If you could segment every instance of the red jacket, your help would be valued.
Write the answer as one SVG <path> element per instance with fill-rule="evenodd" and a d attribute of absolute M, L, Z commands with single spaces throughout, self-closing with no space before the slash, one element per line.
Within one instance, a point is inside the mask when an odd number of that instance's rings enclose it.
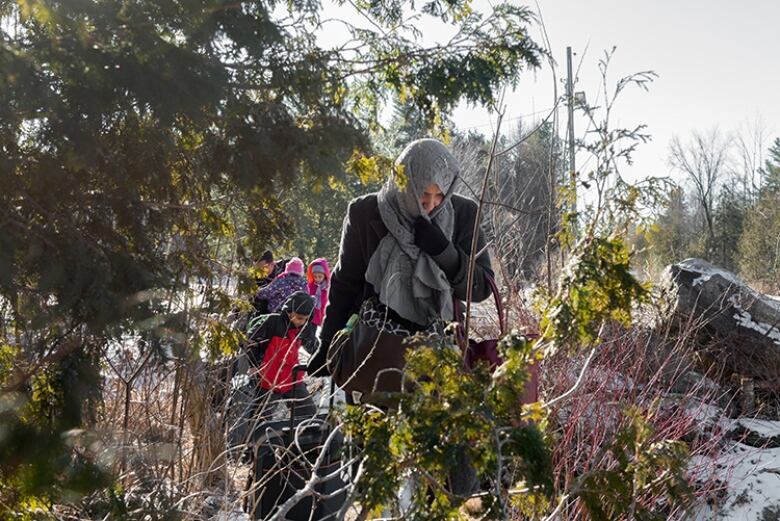
<path fill-rule="evenodd" d="M 251 320 L 248 326 L 249 335 L 248 354 L 251 364 L 258 369 L 260 386 L 264 389 L 279 393 L 286 393 L 292 390 L 293 384 L 300 381 L 301 376 L 293 375 L 293 368 L 298 362 L 299 350 L 301 346 L 310 353 L 315 352 L 317 347 L 313 326 L 308 322 L 301 328 L 295 328 L 290 322 L 286 311 L 297 311 L 301 300 L 309 300 L 307 313 L 312 310 L 311 297 L 301 291 L 293 295 L 285 303 L 281 312 L 257 316 Z"/>
<path fill-rule="evenodd" d="M 298 354 L 301 343 L 299 336 L 300 329 L 289 329 L 286 337 L 275 336 L 270 339 L 259 367 L 259 377 L 260 385 L 263 389 L 281 393 L 286 393 L 292 390 L 293 384 L 301 381 L 303 375 L 293 375 L 293 368 L 298 362 Z"/>

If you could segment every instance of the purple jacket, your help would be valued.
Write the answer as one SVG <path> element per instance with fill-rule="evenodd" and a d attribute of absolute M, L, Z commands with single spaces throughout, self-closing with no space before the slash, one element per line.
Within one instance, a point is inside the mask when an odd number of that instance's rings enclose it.
<path fill-rule="evenodd" d="M 266 300 L 268 303 L 268 313 L 273 313 L 277 312 L 286 299 L 291 295 L 297 291 L 307 292 L 307 285 L 304 277 L 294 273 L 283 273 L 266 286 L 258 290 L 254 300 Z"/>

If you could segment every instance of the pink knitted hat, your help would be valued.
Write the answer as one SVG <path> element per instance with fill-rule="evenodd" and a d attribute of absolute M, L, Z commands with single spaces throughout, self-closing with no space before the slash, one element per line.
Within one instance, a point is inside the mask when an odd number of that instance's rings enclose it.
<path fill-rule="evenodd" d="M 297 257 L 292 257 L 286 264 L 284 273 L 294 273 L 303 276 L 304 270 L 304 265 L 301 259 Z"/>

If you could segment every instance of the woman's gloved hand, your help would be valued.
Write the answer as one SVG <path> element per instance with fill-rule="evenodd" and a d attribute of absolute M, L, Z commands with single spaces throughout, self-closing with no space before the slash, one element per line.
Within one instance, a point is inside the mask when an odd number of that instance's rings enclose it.
<path fill-rule="evenodd" d="M 429 220 L 422 216 L 418 216 L 414 223 L 414 233 L 415 235 L 414 242 L 421 250 L 429 255 L 434 256 L 441 255 L 451 243 L 437 225 Z"/>
<path fill-rule="evenodd" d="M 458 272 L 460 264 L 460 259 L 456 249 L 436 224 L 421 216 L 414 221 L 415 243 L 422 251 L 431 256 L 434 260 L 442 269 L 447 277 L 451 280 L 455 277 Z"/>

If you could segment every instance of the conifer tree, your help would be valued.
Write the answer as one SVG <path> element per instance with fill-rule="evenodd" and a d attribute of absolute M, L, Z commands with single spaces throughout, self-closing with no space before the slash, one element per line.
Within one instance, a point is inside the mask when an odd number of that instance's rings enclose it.
<path fill-rule="evenodd" d="M 92 477 L 96 468 L 80 465 L 73 471 L 72 446 L 60 433 L 89 426 L 90 405 L 99 400 L 99 364 L 122 346 L 141 362 L 176 362 L 181 368 L 196 368 L 205 353 L 219 353 L 236 345 L 213 318 L 228 311 L 232 304 L 226 290 L 235 276 L 234 245 L 254 253 L 272 242 L 287 241 L 295 231 L 283 195 L 298 183 L 344 176 L 344 166 L 356 150 L 371 153 L 368 134 L 388 93 L 403 91 L 430 119 L 462 100 L 490 104 L 503 81 L 514 81 L 521 69 L 538 66 L 541 51 L 526 33 L 531 17 L 527 8 L 502 3 L 486 15 L 471 10 L 467 0 L 433 0 L 420 7 L 403 0 L 355 4 L 360 19 L 372 21 L 368 29 L 329 19 L 318 2 L 239 2 L 216 0 L 130 1 L 0 0 L 0 395 L 0 502 L 7 507 L 39 496 L 53 499 L 105 483 Z M 454 41 L 422 46 L 408 18 L 410 12 L 452 25 Z M 351 43 L 346 49 L 319 46 L 315 33 L 328 23 L 337 23 Z M 189 404 L 209 403 L 191 388 Z M 193 430 L 214 431 L 208 423 L 192 424 Z"/>

